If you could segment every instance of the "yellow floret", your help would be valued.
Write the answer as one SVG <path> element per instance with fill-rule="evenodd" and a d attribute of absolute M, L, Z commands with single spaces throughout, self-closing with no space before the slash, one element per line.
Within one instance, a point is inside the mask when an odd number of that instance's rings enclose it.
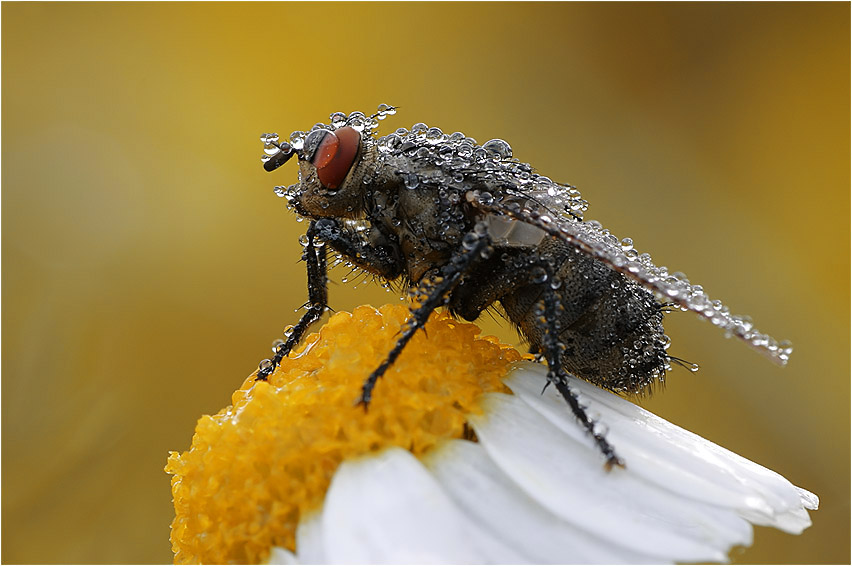
<path fill-rule="evenodd" d="M 213 416 L 204 416 L 198 422 L 189 452 L 171 452 L 166 469 L 172 476 L 172 491 L 176 515 L 172 525 L 171 541 L 176 563 L 257 563 L 265 559 L 273 545 L 295 550 L 295 530 L 301 515 L 319 508 L 334 472 L 343 459 L 393 446 L 405 448 L 420 456 L 442 439 L 464 436 L 467 413 L 479 413 L 478 398 L 484 392 L 507 391 L 500 381 L 511 363 L 522 358 L 517 351 L 491 337 L 479 337 L 478 327 L 454 320 L 446 314 L 433 315 L 423 332 L 418 332 L 376 386 L 368 412 L 356 405 L 364 379 L 382 362 L 395 343 L 409 312 L 403 305 L 386 305 L 379 310 L 365 306 L 333 315 L 320 332 L 305 339 L 303 347 L 286 358 L 266 382 L 255 382 L 252 374 L 232 397 L 232 405 Z"/>

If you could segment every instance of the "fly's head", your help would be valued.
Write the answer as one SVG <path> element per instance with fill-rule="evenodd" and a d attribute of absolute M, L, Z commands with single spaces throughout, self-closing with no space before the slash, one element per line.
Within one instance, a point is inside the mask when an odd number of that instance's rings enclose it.
<path fill-rule="evenodd" d="M 362 154 L 362 133 L 349 125 L 335 130 L 323 128 L 314 129 L 301 139 L 297 137 L 289 143 L 266 142 L 277 150 L 264 164 L 266 171 L 273 171 L 288 161 L 294 156 L 298 157 L 300 183 L 286 190 L 289 201 L 300 215 L 314 218 L 345 217 L 357 214 L 360 201 L 360 186 L 350 178 Z"/>
<path fill-rule="evenodd" d="M 287 198 L 290 205 L 302 216 L 313 218 L 351 218 L 359 216 L 363 212 L 364 202 L 364 184 L 370 173 L 370 156 L 374 151 L 373 130 L 378 124 L 377 120 L 395 112 L 395 108 L 383 104 L 379 109 L 379 113 L 369 117 L 360 112 L 355 112 L 347 116 L 341 113 L 331 114 L 331 124 L 317 124 L 308 132 L 297 131 L 291 134 L 289 143 L 279 142 L 277 134 L 265 134 L 260 138 L 264 145 L 265 154 L 263 158 L 265 171 L 273 171 L 294 157 L 298 158 L 300 183 L 287 187 L 276 187 L 276 193 Z"/>

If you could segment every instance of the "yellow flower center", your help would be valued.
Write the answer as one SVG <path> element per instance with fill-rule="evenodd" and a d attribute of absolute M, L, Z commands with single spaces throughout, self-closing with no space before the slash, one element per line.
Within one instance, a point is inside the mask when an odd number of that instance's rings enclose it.
<path fill-rule="evenodd" d="M 256 382 L 252 374 L 232 397 L 232 405 L 213 416 L 203 416 L 198 422 L 190 450 L 170 453 L 166 471 L 172 475 L 172 491 L 176 515 L 170 533 L 176 563 L 256 563 L 264 560 L 273 545 L 295 550 L 295 531 L 301 516 L 320 507 L 333 474 L 342 460 L 393 446 L 404 447 L 420 457 L 442 439 L 466 436 L 466 414 L 482 412 L 477 402 L 483 392 L 507 391 L 501 380 L 511 363 L 522 358 L 517 351 L 492 337 L 480 337 L 477 326 L 460 322 L 443 313 L 431 316 L 424 332 L 417 332 L 377 385 L 368 411 L 356 405 L 364 379 L 384 360 L 395 343 L 408 316 L 408 307 L 388 304 L 379 310 L 365 306 L 333 315 L 318 334 L 311 334 L 265 382 Z"/>

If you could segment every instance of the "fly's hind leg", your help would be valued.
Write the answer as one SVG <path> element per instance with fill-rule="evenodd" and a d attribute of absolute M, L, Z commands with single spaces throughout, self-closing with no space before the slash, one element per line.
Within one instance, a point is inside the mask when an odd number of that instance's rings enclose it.
<path fill-rule="evenodd" d="M 567 374 L 562 365 L 562 358 L 564 347 L 559 338 L 560 322 L 562 308 L 556 290 L 546 284 L 539 318 L 543 331 L 541 350 L 548 364 L 548 383 L 553 383 L 561 395 L 569 405 L 573 413 L 580 423 L 592 437 L 597 447 L 606 459 L 605 467 L 608 471 L 615 466 L 624 467 L 624 463 L 617 455 L 602 433 L 596 430 L 595 423 L 586 412 L 585 407 L 581 405 L 577 396 L 568 384 Z"/>

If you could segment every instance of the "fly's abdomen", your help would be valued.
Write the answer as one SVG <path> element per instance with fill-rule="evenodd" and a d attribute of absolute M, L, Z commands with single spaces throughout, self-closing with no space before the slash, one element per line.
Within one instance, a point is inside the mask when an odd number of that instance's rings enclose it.
<path fill-rule="evenodd" d="M 599 262 L 562 246 L 558 245 L 540 251 L 549 256 L 553 265 L 558 266 L 554 279 L 560 283 L 556 290 L 563 308 L 559 321 L 559 337 L 565 348 L 562 359 L 564 369 L 581 378 L 606 388 L 621 392 L 637 393 L 663 376 L 669 362 L 665 349 L 667 342 L 662 325 L 663 313 L 653 294 Z M 501 299 L 501 303 L 509 316 L 520 328 L 535 349 L 541 347 L 543 331 L 541 324 L 536 319 L 535 306 L 542 298 L 549 281 L 527 284 Z"/>

